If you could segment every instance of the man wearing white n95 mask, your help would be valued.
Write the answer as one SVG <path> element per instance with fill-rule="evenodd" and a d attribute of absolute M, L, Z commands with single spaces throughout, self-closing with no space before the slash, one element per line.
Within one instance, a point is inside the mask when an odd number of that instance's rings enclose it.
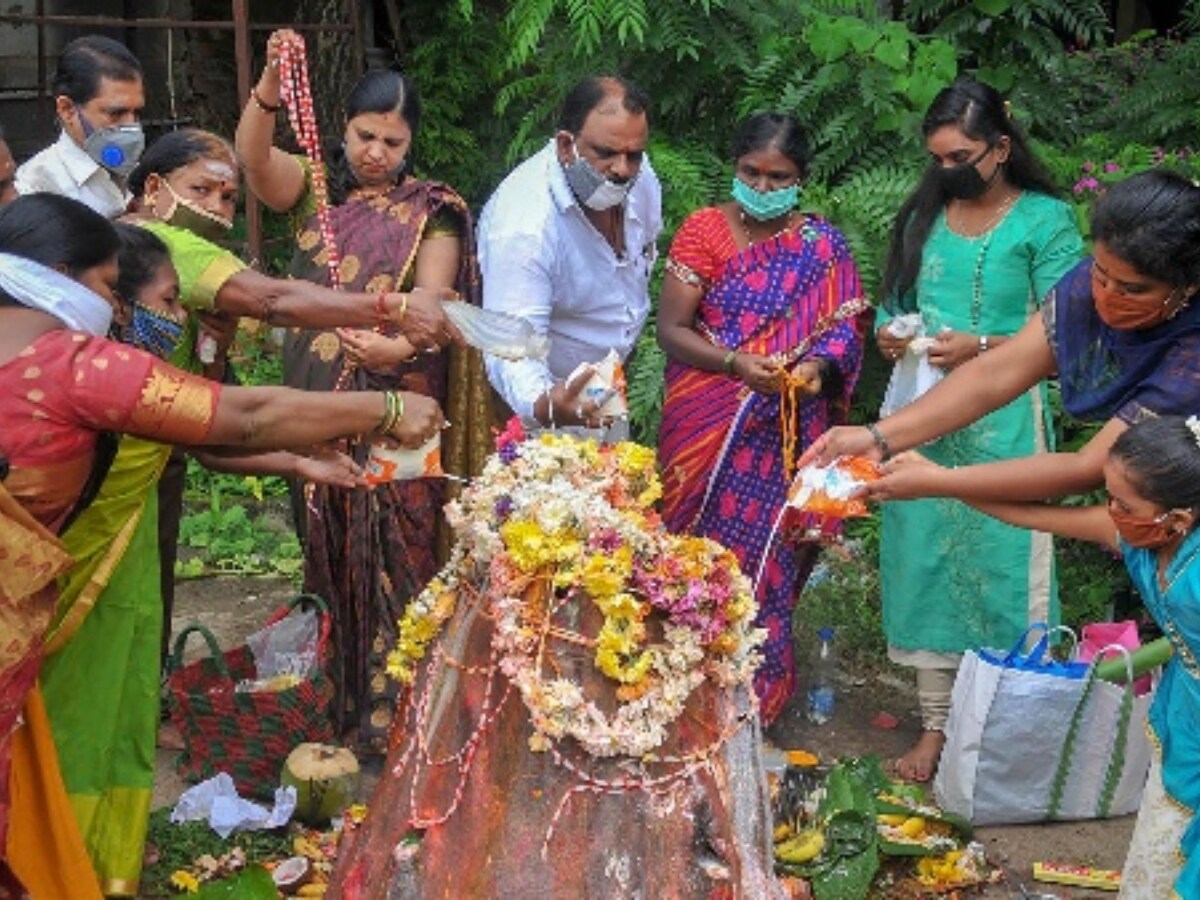
<path fill-rule="evenodd" d="M 60 57 L 52 87 L 61 133 L 58 140 L 18 167 L 15 183 L 18 194 L 49 192 L 80 201 L 110 219 L 125 213 L 130 197 L 125 181 L 145 149 L 140 119 L 145 100 L 140 62 L 123 44 L 103 36 L 89 35 L 68 43 Z"/>
<path fill-rule="evenodd" d="M 648 280 L 656 257 L 655 241 L 661 229 L 661 186 L 644 153 L 648 138 L 648 97 L 634 85 L 619 77 L 591 77 L 577 84 L 566 97 L 554 139 L 510 173 L 487 202 L 479 221 L 478 242 L 485 307 L 526 318 L 551 341 L 548 359 L 508 361 L 487 357 L 489 382 L 517 414 L 557 425 L 600 425 L 597 401 L 581 399 L 584 377 L 568 385 L 566 379 L 580 364 L 599 363 L 613 348 L 624 359 L 635 344 L 649 310 Z"/>

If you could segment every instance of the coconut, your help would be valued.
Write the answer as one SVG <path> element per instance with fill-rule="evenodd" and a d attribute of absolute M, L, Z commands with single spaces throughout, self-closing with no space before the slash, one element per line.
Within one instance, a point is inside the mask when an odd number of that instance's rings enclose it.
<path fill-rule="evenodd" d="M 307 824 L 320 827 L 328 824 L 331 819 L 356 800 L 360 779 L 359 763 L 353 753 L 346 748 L 316 743 L 304 743 L 297 746 L 289 755 L 284 765 L 281 778 L 282 785 L 295 787 L 297 795 L 296 817 Z"/>
<path fill-rule="evenodd" d="M 296 893 L 300 887 L 309 882 L 313 873 L 313 868 L 311 862 L 303 856 L 294 856 L 279 863 L 272 871 L 272 877 L 276 886 L 282 894 L 290 896 Z"/>

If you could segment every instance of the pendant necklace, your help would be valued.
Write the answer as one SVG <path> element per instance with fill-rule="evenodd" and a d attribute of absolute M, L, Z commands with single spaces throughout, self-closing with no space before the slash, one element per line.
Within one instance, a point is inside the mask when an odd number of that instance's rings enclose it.
<path fill-rule="evenodd" d="M 795 215 L 795 211 L 789 211 L 786 216 L 784 225 L 768 237 L 762 238 L 758 241 L 751 235 L 750 224 L 743 209 L 739 208 L 739 217 L 748 245 L 756 243 L 763 240 L 769 240 L 777 237 L 790 229 Z"/>

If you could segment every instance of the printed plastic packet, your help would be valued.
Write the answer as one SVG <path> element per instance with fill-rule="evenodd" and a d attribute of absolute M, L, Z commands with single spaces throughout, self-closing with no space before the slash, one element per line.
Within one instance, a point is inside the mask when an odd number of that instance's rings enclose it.
<path fill-rule="evenodd" d="M 366 463 L 366 481 L 372 486 L 394 481 L 431 477 L 440 477 L 445 474 L 441 465 L 440 432 L 419 448 L 410 449 L 378 442 L 372 444 Z"/>
<path fill-rule="evenodd" d="M 620 358 L 615 350 L 610 349 L 608 353 L 600 362 L 593 364 L 581 364 L 568 376 L 567 383 L 573 382 L 589 365 L 594 370 L 579 396 L 581 401 L 599 403 L 598 414 L 602 417 L 622 418 L 627 416 L 626 381 Z"/>
<path fill-rule="evenodd" d="M 863 457 L 843 457 L 836 458 L 827 468 L 810 465 L 798 471 L 788 491 L 787 505 L 791 510 L 833 518 L 863 517 L 869 515 L 868 505 L 864 499 L 853 496 L 865 485 L 878 479 L 881 475 L 875 463 Z"/>

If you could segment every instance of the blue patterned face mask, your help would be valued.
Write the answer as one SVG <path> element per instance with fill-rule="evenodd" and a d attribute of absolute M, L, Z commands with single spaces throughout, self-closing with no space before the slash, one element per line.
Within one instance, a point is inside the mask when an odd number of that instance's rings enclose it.
<path fill-rule="evenodd" d="M 124 342 L 149 352 L 162 359 L 168 359 L 173 353 L 183 331 L 184 323 L 166 314 L 137 303 L 132 303 L 132 320 L 125 330 Z"/>
<path fill-rule="evenodd" d="M 749 216 L 758 221 L 769 221 L 787 214 L 797 205 L 799 193 L 799 184 L 794 184 L 789 187 L 765 192 L 758 191 L 734 175 L 732 184 L 731 195 L 734 200 Z"/>

